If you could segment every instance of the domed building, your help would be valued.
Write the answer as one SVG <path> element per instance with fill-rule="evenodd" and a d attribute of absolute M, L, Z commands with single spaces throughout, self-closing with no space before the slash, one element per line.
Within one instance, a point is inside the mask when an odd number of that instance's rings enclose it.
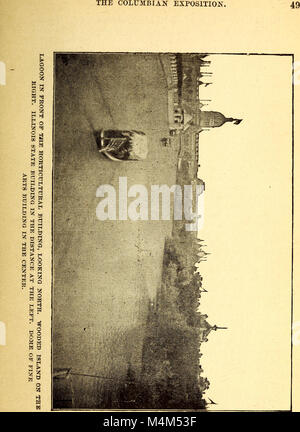
<path fill-rule="evenodd" d="M 197 120 L 197 125 L 201 127 L 202 128 L 212 128 L 219 127 L 226 123 L 227 122 L 232 122 L 236 125 L 240 124 L 242 120 L 243 119 L 236 119 L 231 117 L 229 118 L 224 116 L 222 113 L 214 111 L 200 111 L 199 109 L 199 112 Z"/>

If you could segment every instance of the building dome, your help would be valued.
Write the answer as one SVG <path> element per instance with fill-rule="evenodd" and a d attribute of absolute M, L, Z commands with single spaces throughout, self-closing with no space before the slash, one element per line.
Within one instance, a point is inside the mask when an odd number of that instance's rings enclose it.
<path fill-rule="evenodd" d="M 228 118 L 223 115 L 222 113 L 213 111 L 200 111 L 200 126 L 203 128 L 208 128 L 219 127 L 223 125 L 224 123 L 229 122 L 234 122 L 234 124 L 239 124 L 242 120 L 232 118 Z"/>

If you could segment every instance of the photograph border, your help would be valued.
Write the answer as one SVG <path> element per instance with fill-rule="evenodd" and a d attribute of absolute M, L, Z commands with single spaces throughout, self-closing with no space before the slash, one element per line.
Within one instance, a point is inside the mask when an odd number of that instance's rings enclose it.
<path fill-rule="evenodd" d="M 295 104 L 294 93 L 294 53 L 278 53 L 228 52 L 207 52 L 203 51 L 191 52 L 181 51 L 171 52 L 153 51 L 149 52 L 141 51 L 124 51 L 120 52 L 102 51 L 53 51 L 53 89 L 52 112 L 53 117 L 52 122 L 52 180 L 51 185 L 52 189 L 51 198 L 51 291 L 51 384 L 51 411 L 56 412 L 70 412 L 74 411 L 79 412 L 118 412 L 156 412 L 159 410 L 153 409 L 103 409 L 99 408 L 95 409 L 81 408 L 53 408 L 53 308 L 54 288 L 53 279 L 54 235 L 54 187 L 55 131 L 55 98 L 56 76 L 56 56 L 60 54 L 87 54 L 150 54 L 196 54 L 219 55 L 268 56 L 272 56 L 291 57 L 291 82 L 292 92 L 291 96 L 292 110 L 292 120 L 291 129 L 292 133 L 291 184 L 292 191 L 291 202 L 291 273 L 290 277 L 291 281 L 291 293 L 290 308 L 291 312 L 290 327 L 290 365 L 291 369 L 290 380 L 290 408 L 286 410 L 269 410 L 265 409 L 257 410 L 214 410 L 209 412 L 292 412 L 293 408 L 293 331 L 294 305 L 294 208 L 294 135 L 295 119 L 294 108 Z M 160 413 L 173 412 L 205 412 L 205 410 L 181 409 L 159 409 Z"/>

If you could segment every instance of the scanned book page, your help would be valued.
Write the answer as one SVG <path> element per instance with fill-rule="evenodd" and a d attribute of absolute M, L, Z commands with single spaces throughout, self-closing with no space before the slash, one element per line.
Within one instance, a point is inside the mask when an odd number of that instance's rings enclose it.
<path fill-rule="evenodd" d="M 0 80 L 2 200 L 0 232 L 1 244 L 0 362 L 1 366 L 0 405 L 1 411 L 127 410 L 256 411 L 299 410 L 299 380 L 298 233 L 297 172 L 300 65 L 299 36 L 300 2 L 192 1 L 162 0 L 46 1 L 1 2 Z"/>

